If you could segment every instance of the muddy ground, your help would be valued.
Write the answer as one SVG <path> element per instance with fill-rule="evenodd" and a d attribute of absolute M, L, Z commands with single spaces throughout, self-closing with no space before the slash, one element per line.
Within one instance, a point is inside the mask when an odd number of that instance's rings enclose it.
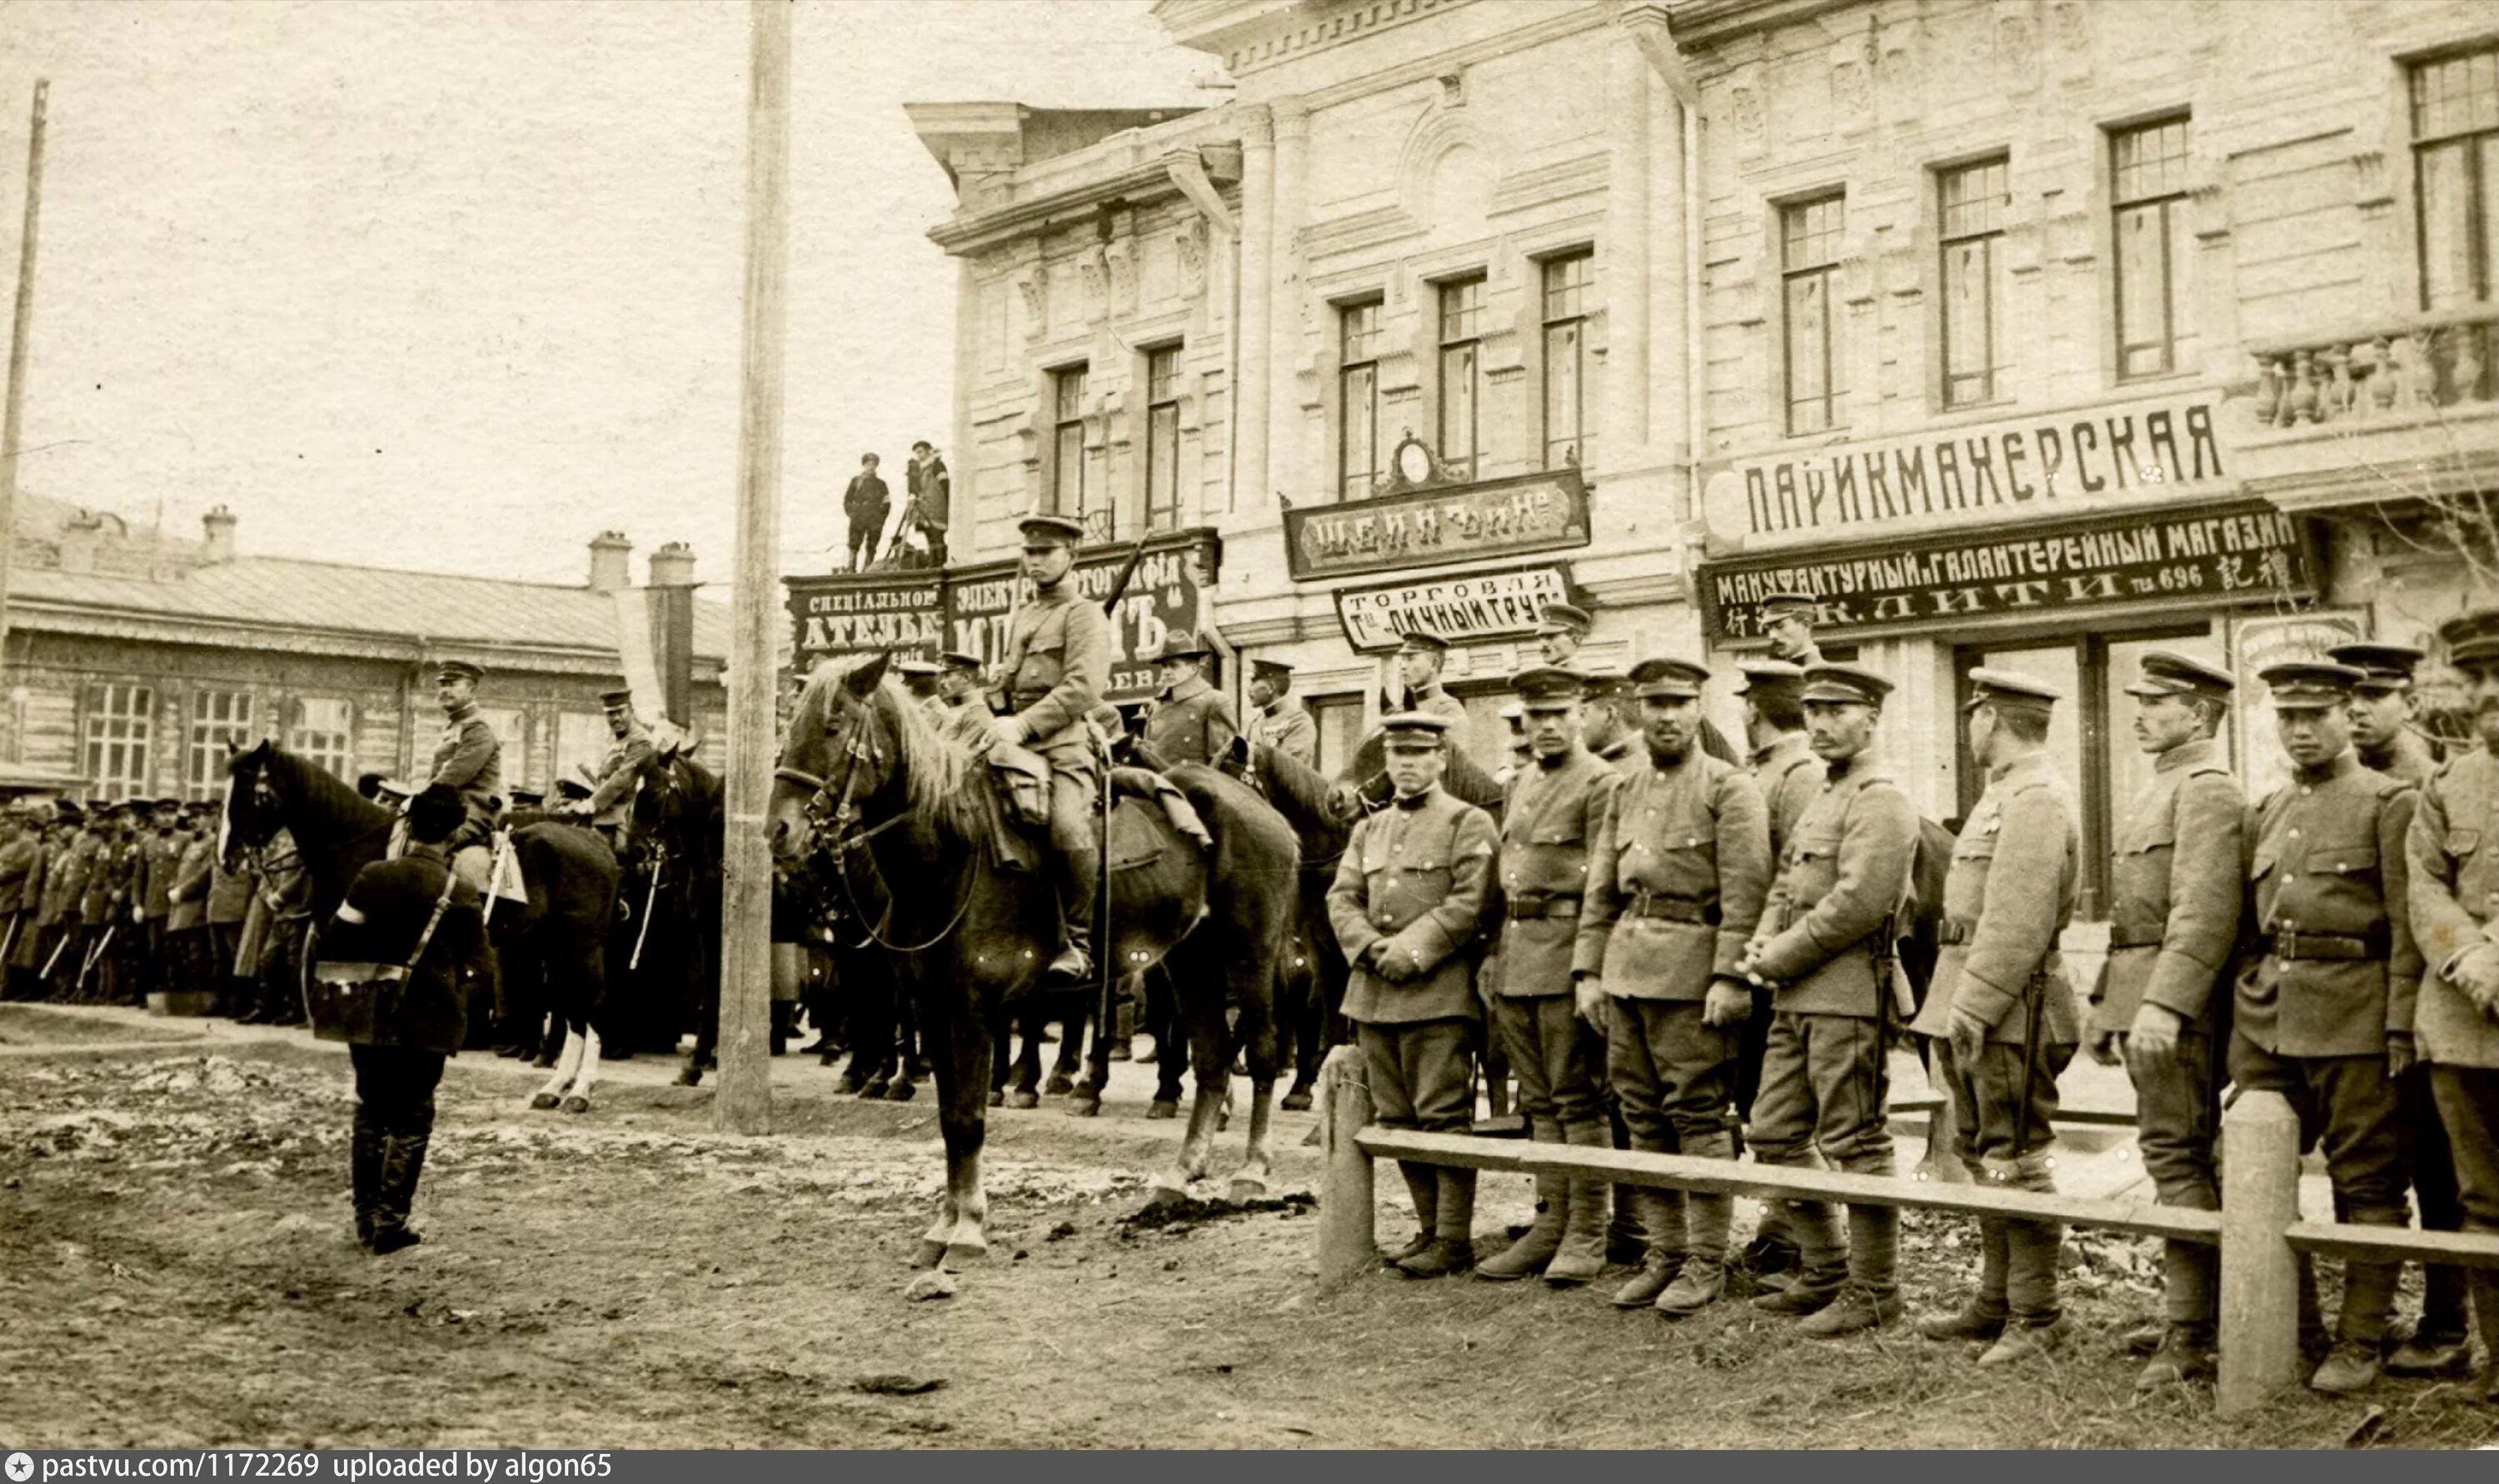
<path fill-rule="evenodd" d="M 675 1089 L 648 1058 L 618 1068 L 587 1116 L 528 1113 L 529 1081 L 511 1063 L 467 1055 L 452 1064 L 418 1215 L 424 1245 L 375 1261 L 350 1241 L 344 1171 L 349 1086 L 343 1054 L 297 1034 L 10 1006 L 0 1013 L 0 1437 L 16 1446 L 439 1445 L 839 1447 L 2028 1446 L 2465 1446 L 2499 1441 L 2499 1411 L 2466 1404 L 2457 1386 L 2391 1382 L 2362 1402 L 2289 1397 L 2260 1417 L 2221 1425 L 2208 1388 L 2138 1400 L 2118 1336 L 2154 1305 L 2150 1243 L 2081 1237 L 2067 1290 L 2080 1332 L 2057 1363 L 1999 1376 L 1907 1333 L 1815 1343 L 1734 1302 L 1681 1324 L 1609 1309 L 1595 1291 L 1374 1276 L 1325 1295 L 1312 1284 L 1314 1151 L 1299 1146 L 1310 1115 L 1284 1115 L 1278 1197 L 1251 1210 L 1194 1210 L 1137 1220 L 1177 1125 L 1143 1121 L 1147 1069 L 1124 1067 L 1101 1120 L 1070 1120 L 1055 1104 L 991 1116 L 992 1257 L 949 1300 L 909 1305 L 900 1297 L 941 1171 L 933 1108 L 847 1100 L 811 1060 L 775 1063 L 777 1134 L 751 1142 L 709 1132 L 709 1090 Z M 1906 1283 L 1913 1309 L 1948 1303 L 1965 1280 L 1974 1226 L 1912 1216 Z M 1525 1218 L 1525 1180 L 1487 1179 L 1480 1227 Z M 1408 1221 L 1383 1203 L 1380 1232 L 1402 1236 Z M 1238 1123 L 1216 1171 L 1238 1161 Z"/>

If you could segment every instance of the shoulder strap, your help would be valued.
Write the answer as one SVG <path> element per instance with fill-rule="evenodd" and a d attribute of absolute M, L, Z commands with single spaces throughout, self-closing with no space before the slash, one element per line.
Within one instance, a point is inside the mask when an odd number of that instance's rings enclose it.
<path fill-rule="evenodd" d="M 458 883 L 457 875 L 445 867 L 445 885 L 434 905 L 433 911 L 405 967 L 411 976 L 427 949 L 451 901 Z"/>

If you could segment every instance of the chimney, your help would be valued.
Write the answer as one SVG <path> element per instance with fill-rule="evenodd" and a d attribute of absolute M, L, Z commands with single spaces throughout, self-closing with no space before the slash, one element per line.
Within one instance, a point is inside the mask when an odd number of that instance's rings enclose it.
<path fill-rule="evenodd" d="M 211 565 L 231 562 L 236 556 L 235 534 L 238 519 L 225 504 L 220 503 L 203 516 L 204 541 L 203 561 Z"/>
<path fill-rule="evenodd" d="M 103 521 L 91 512 L 82 509 L 65 524 L 59 543 L 59 568 L 65 572 L 85 574 L 94 572 L 103 530 Z"/>
<path fill-rule="evenodd" d="M 619 532 L 609 531 L 601 532 L 590 542 L 590 563 L 588 584 L 591 591 L 608 593 L 620 591 L 631 586 L 630 562 L 632 543 Z"/>
<path fill-rule="evenodd" d="M 695 586 L 696 556 L 690 546 L 681 540 L 666 543 L 648 558 L 649 585 L 654 588 L 686 587 Z"/>

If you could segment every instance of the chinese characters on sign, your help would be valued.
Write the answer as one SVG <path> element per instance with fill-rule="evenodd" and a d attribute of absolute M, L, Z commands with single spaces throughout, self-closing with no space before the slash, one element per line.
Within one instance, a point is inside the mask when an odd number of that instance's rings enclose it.
<path fill-rule="evenodd" d="M 1869 442 L 1841 444 L 1738 461 L 1707 469 L 1702 510 L 1712 534 L 1729 541 L 1778 534 L 1844 534 L 1915 521 L 1923 528 L 1994 519 L 2038 500 L 2083 504 L 2160 489 L 2191 498 L 2228 478 L 2216 431 L 2218 393 L 2160 402 L 2043 416 Z"/>
<path fill-rule="evenodd" d="M 1378 652 L 1397 649 L 1405 632 L 1418 629 L 1460 644 L 1533 633 L 1544 606 L 1573 600 L 1568 570 L 1557 565 L 1339 591 L 1335 596 L 1339 618 L 1349 644 L 1357 651 Z"/>
<path fill-rule="evenodd" d="M 1341 504 L 1284 510 L 1286 544 L 1293 578 L 1304 580 L 1584 546 L 1590 541 L 1587 492 L 1575 468 L 1498 480 L 1409 492 Z"/>
<path fill-rule="evenodd" d="M 1817 597 L 1816 630 L 1837 632 L 1869 628 L 1948 624 L 1983 615 L 2095 607 L 2175 599 L 2206 606 L 2306 598 L 2314 594 L 2313 565 L 2299 523 L 2260 502 L 2193 511 L 2063 522 L 1991 538 L 1967 537 L 1874 544 L 1852 553 L 1808 560 L 1778 557 L 1703 564 L 1697 588 L 1705 631 L 1714 639 L 1746 639 L 1764 632 L 1759 603 L 1773 593 L 1804 590 Z"/>

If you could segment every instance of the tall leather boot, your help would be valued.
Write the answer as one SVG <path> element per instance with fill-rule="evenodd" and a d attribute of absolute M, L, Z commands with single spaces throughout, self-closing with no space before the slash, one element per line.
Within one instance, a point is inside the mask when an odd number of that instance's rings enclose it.
<path fill-rule="evenodd" d="M 2483 1373 L 2484 1402 L 2499 1403 L 2499 1271 L 2474 1270 L 2469 1274 L 2470 1299 L 2475 1326 L 2481 1339 L 2485 1368 Z"/>
<path fill-rule="evenodd" d="M 2173 1241 L 2164 1244 L 2164 1321 L 2162 1333 L 2135 1382 L 2137 1391 L 2150 1391 L 2170 1385 L 2214 1375 L 2219 1255 L 2216 1248 Z"/>
<path fill-rule="evenodd" d="M 1610 1264 L 1638 1266 L 1644 1262 L 1648 1246 L 1648 1237 L 1640 1216 L 1639 1188 L 1627 1184 L 1615 1184 L 1610 1187 L 1610 1214 L 1606 1228 L 1606 1256 Z"/>
<path fill-rule="evenodd" d="M 2424 1268 L 2421 1309 L 2412 1334 L 2387 1359 L 2385 1370 L 2391 1375 L 2417 1377 L 2453 1376 L 2467 1373 L 2471 1363 L 2468 1270 L 2449 1265 L 2431 1265 Z M 2424 1221 L 2423 1230 L 2437 1230 Z"/>
<path fill-rule="evenodd" d="M 1982 1263 L 1977 1289 L 1960 1310 L 1926 1316 L 1916 1326 L 1923 1337 L 1937 1341 L 1994 1341 L 2001 1333 L 2006 1322 L 2009 1253 L 2005 1221 L 1999 1218 L 1980 1218 Z"/>
<path fill-rule="evenodd" d="M 1544 1270 L 1561 1245 L 1572 1182 L 1559 1174 L 1540 1173 L 1535 1179 L 1540 1210 L 1528 1231 L 1500 1253 L 1476 1265 L 1475 1276 L 1489 1281 L 1514 1281 Z M 1532 1120 L 1529 1133 L 1533 1143 L 1555 1145 L 1565 1142 L 1564 1127 L 1550 1118 Z"/>
<path fill-rule="evenodd" d="M 1438 1199 L 1438 1173 L 1435 1167 L 1417 1162 L 1400 1161 L 1398 1167 L 1408 1188 L 1418 1225 L 1417 1233 L 1402 1246 L 1383 1255 L 1383 1265 L 1394 1269 L 1408 1259 L 1418 1256 L 1431 1245 L 1435 1233 Z"/>
<path fill-rule="evenodd" d="M 2304 1252 L 2296 1258 L 2296 1307 L 2298 1343 L 2303 1357 L 2312 1368 L 2323 1361 L 2334 1340 L 2324 1324 L 2317 1284 L 2314 1259 Z"/>
<path fill-rule="evenodd" d="M 1816 1339 L 1834 1339 L 1881 1327 L 1897 1320 L 1903 1310 L 1897 1280 L 1899 1215 L 1894 1208 L 1851 1205 L 1847 1209 L 1848 1247 L 1845 1260 L 1846 1285 L 1838 1298 L 1802 1321 L 1800 1332 Z"/>
<path fill-rule="evenodd" d="M 1566 1218 L 1559 1249 L 1543 1269 L 1546 1281 L 1553 1286 L 1574 1286 L 1591 1281 L 1602 1274 L 1606 1264 L 1606 1235 L 1609 1182 L 1597 1178 L 1574 1178 L 1567 1181 Z M 1588 1121 L 1566 1125 L 1562 1131 L 1569 1145 L 1602 1149 L 1610 1144 L 1607 1131 L 1602 1122 Z"/>
<path fill-rule="evenodd" d="M 1659 1297 L 1654 1307 L 1671 1317 L 1687 1317 L 1716 1301 L 1723 1291 L 1734 1201 L 1730 1195 L 1685 1192 L 1686 1259 L 1673 1282 Z M 1695 1157 L 1734 1160 L 1734 1143 L 1731 1133 L 1721 1131 L 1683 1138 L 1684 1152 Z"/>
<path fill-rule="evenodd" d="M 1786 1201 L 1776 1207 L 1785 1212 L 1785 1228 L 1799 1253 L 1800 1273 L 1787 1286 L 1764 1292 L 1753 1300 L 1753 1307 L 1767 1312 L 1798 1317 L 1816 1313 L 1837 1298 L 1848 1277 L 1848 1254 L 1839 1236 L 1836 1213 L 1832 1206 L 1823 1202 Z"/>
<path fill-rule="evenodd" d="M 423 1238 L 407 1224 L 430 1140 L 430 1132 L 385 1134 L 381 1136 L 378 1191 L 370 1249 L 376 1257 L 417 1244 Z"/>
<path fill-rule="evenodd" d="M 1433 1241 L 1422 1252 L 1398 1264 L 1401 1272 L 1412 1277 L 1437 1277 L 1465 1272 L 1475 1264 L 1471 1236 L 1477 1172 L 1471 1169 L 1438 1169 L 1437 1200 Z"/>
<path fill-rule="evenodd" d="M 2345 1264 L 2345 1288 L 2335 1345 L 2309 1381 L 2312 1389 L 2334 1395 L 2349 1395 L 2370 1388 L 2382 1373 L 2385 1340 L 2401 1275 L 2401 1264 L 2351 1261 Z M 2354 1211 L 2355 1225 L 2397 1225 L 2382 1212 Z"/>
<path fill-rule="evenodd" d="M 355 1113 L 351 1130 L 350 1156 L 352 1200 L 356 1236 L 360 1245 L 370 1246 L 373 1239 L 374 1217 L 378 1198 L 381 1156 L 381 1132 L 360 1104 Z"/>
<path fill-rule="evenodd" d="M 1045 978 L 1067 984 L 1085 984 L 1092 975 L 1092 925 L 1099 884 L 1097 852 L 1089 842 L 1081 849 L 1057 849 L 1054 841 L 1054 855 L 1058 855 L 1062 948 L 1046 968 Z M 1103 825 L 1088 815 L 1087 834 Z"/>
<path fill-rule="evenodd" d="M 1684 1196 L 1679 1191 L 1635 1187 L 1619 1187 L 1633 1190 L 1639 1221 L 1647 1241 L 1639 1270 L 1611 1297 L 1612 1306 L 1625 1308 L 1650 1308 L 1677 1277 L 1686 1259 Z"/>
<path fill-rule="evenodd" d="M 2064 1329 L 2058 1292 L 2058 1265 L 2062 1245 L 2063 1226 L 2058 1222 L 2013 1220 L 2006 1222 L 2007 1273 L 2007 1319 L 1994 1344 L 1978 1358 L 1981 1367 L 2004 1366 L 2048 1353 L 2062 1337 Z"/>

